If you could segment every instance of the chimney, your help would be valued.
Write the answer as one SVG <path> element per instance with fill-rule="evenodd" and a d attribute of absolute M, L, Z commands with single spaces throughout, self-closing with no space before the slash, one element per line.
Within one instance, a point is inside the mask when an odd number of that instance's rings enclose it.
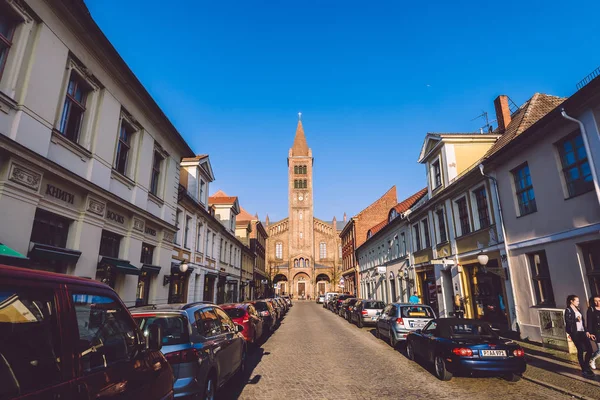
<path fill-rule="evenodd" d="M 496 116 L 498 124 L 499 131 L 504 131 L 511 122 L 511 115 L 508 100 L 508 96 L 504 95 L 499 95 L 494 101 Z"/>
<path fill-rule="evenodd" d="M 348 222 L 347 221 L 347 217 L 346 213 L 344 213 L 343 220 L 344 223 Z"/>

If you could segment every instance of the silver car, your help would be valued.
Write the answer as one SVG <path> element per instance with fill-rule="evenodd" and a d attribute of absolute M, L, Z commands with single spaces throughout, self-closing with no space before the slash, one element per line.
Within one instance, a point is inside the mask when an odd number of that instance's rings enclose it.
<path fill-rule="evenodd" d="M 423 328 L 428 322 L 436 317 L 432 308 L 427 305 L 420 304 L 392 303 L 385 307 L 381 313 L 376 325 L 376 335 L 380 338 L 384 337 L 389 339 L 392 346 L 395 347 L 401 341 L 405 341 L 409 332 Z"/>
<path fill-rule="evenodd" d="M 219 307 L 213 304 L 201 302 L 189 304 L 172 304 L 138 307 L 131 310 L 132 315 L 144 333 L 150 325 L 157 325 L 161 327 L 162 335 L 162 352 L 172 368 L 175 380 L 173 388 L 175 398 L 191 396 L 203 399 L 213 399 L 218 388 L 224 385 L 231 377 L 244 370 L 246 358 L 246 343 L 241 334 L 242 326 L 233 323 L 229 316 Z"/>
<path fill-rule="evenodd" d="M 353 309 L 350 315 L 350 322 L 356 323 L 359 328 L 361 328 L 366 325 L 375 325 L 379 316 L 385 305 L 382 301 L 374 300 L 360 300 L 355 304 Z"/>

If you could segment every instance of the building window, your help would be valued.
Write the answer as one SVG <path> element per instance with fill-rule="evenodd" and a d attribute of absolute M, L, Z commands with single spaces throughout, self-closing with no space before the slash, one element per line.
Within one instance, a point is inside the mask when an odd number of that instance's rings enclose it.
<path fill-rule="evenodd" d="M 549 306 L 554 307 L 555 303 L 550 275 L 545 251 L 528 254 L 531 272 L 532 283 L 534 287 L 534 291 L 537 305 Z"/>
<path fill-rule="evenodd" d="M 197 240 L 196 251 L 198 252 L 202 252 L 202 247 L 201 249 L 202 241 L 202 236 L 201 238 L 202 232 L 203 224 L 199 223 L 197 229 Z"/>
<path fill-rule="evenodd" d="M 445 218 L 443 209 L 440 209 L 436 211 L 437 221 L 438 221 L 439 239 L 439 243 L 443 243 L 447 241 L 447 235 L 445 223 Z"/>
<path fill-rule="evenodd" d="M 50 212 L 40 209 L 36 209 L 31 237 L 31 242 L 57 247 L 65 248 L 67 243 L 70 220 Z"/>
<path fill-rule="evenodd" d="M 400 244 L 398 236 L 397 235 L 394 239 L 395 245 L 395 256 L 398 257 L 400 256 Z"/>
<path fill-rule="evenodd" d="M 298 166 L 294 166 L 294 174 L 298 174 L 299 173 L 298 170 L 299 169 Z"/>
<path fill-rule="evenodd" d="M 158 196 L 159 186 L 161 167 L 163 159 L 161 153 L 155 150 L 153 155 L 152 172 L 151 180 L 150 191 L 153 195 Z"/>
<path fill-rule="evenodd" d="M 131 139 L 135 131 L 124 119 L 121 119 L 121 125 L 119 133 L 119 137 L 117 147 L 117 151 L 115 165 L 115 169 L 120 173 L 127 176 L 127 166 L 131 144 Z"/>
<path fill-rule="evenodd" d="M 303 187 L 303 188 L 307 188 L 307 181 L 306 179 L 302 181 Z"/>
<path fill-rule="evenodd" d="M 513 175 L 515 184 L 516 194 L 518 202 L 520 216 L 526 215 L 537 211 L 537 209 L 534 191 L 532 184 L 529 168 L 527 162 L 513 171 Z"/>
<path fill-rule="evenodd" d="M 404 256 L 407 252 L 406 245 L 406 237 L 404 232 L 403 231 L 400 235 L 401 239 L 402 251 L 402 253 Z"/>
<path fill-rule="evenodd" d="M 302 166 L 302 174 L 307 174 L 307 166 Z"/>
<path fill-rule="evenodd" d="M 122 236 L 108 231 L 103 230 L 101 238 L 99 255 L 114 258 L 119 258 L 120 245 Z"/>
<path fill-rule="evenodd" d="M 204 180 L 200 179 L 200 201 L 203 203 L 205 203 L 204 197 L 205 189 L 205 184 Z"/>
<path fill-rule="evenodd" d="M 176 218 L 175 223 L 177 231 L 177 233 L 175 236 L 175 244 L 179 245 L 181 244 L 181 240 L 180 237 L 181 233 L 179 229 L 181 224 L 180 220 L 182 213 L 182 211 L 178 209 L 176 211 Z"/>
<path fill-rule="evenodd" d="M 189 235 L 190 225 L 192 218 L 192 217 L 187 216 L 189 217 L 186 217 L 185 227 L 184 236 L 184 247 L 188 249 L 190 248 L 189 240 Z"/>
<path fill-rule="evenodd" d="M 76 73 L 72 71 L 70 76 L 64 105 L 62 113 L 60 128 L 60 133 L 73 142 L 78 142 L 84 114 L 86 109 L 85 104 L 87 95 L 90 90 L 83 79 Z"/>
<path fill-rule="evenodd" d="M 283 259 L 283 246 L 281 242 L 277 242 L 276 245 L 275 254 L 276 252 L 276 258 L 279 259 Z"/>
<path fill-rule="evenodd" d="M 208 256 L 212 257 L 211 247 L 209 247 L 209 243 L 211 235 L 211 231 L 208 229 L 207 228 L 207 233 L 205 241 L 205 253 L 208 258 Z"/>
<path fill-rule="evenodd" d="M 142 250 L 141 254 L 140 263 L 145 264 L 149 264 L 150 266 L 153 262 L 153 255 L 155 247 L 151 245 L 144 243 L 142 245 Z"/>
<path fill-rule="evenodd" d="M 425 248 L 431 247 L 430 246 L 430 238 L 429 231 L 428 220 L 426 219 L 424 219 L 421 223 L 423 227 L 423 231 L 425 243 Z"/>
<path fill-rule="evenodd" d="M 225 239 L 221 238 L 220 243 L 220 261 L 225 261 L 225 249 L 226 249 L 224 245 L 224 240 Z"/>
<path fill-rule="evenodd" d="M 421 246 L 422 246 L 421 242 L 419 226 L 420 225 L 416 224 L 413 227 L 414 238 L 415 244 L 415 251 L 417 251 L 421 250 Z"/>
<path fill-rule="evenodd" d="M 300 210 L 299 215 L 299 220 L 302 220 L 303 218 L 303 214 Z"/>
<path fill-rule="evenodd" d="M 466 199 L 464 197 L 456 201 L 457 209 L 458 207 L 459 220 L 461 231 L 460 236 L 468 234 L 471 232 L 470 225 L 468 210 L 467 205 Z"/>
<path fill-rule="evenodd" d="M 600 240 L 588 243 L 582 244 L 581 247 L 590 289 L 591 293 L 596 294 L 600 294 Z"/>
<path fill-rule="evenodd" d="M 214 233 L 212 234 L 211 249 L 211 255 L 213 258 L 214 259 L 215 250 L 216 242 L 216 233 Z"/>
<path fill-rule="evenodd" d="M 561 142 L 558 146 L 561 159 L 565 179 L 570 197 L 576 196 L 583 193 L 593 190 L 593 179 L 581 133 L 577 133 L 576 135 L 572 135 Z"/>
<path fill-rule="evenodd" d="M 322 260 L 326 259 L 327 254 L 326 243 L 324 242 L 320 242 L 319 249 L 320 259 Z"/>
<path fill-rule="evenodd" d="M 487 198 L 487 194 L 485 186 L 483 186 L 474 191 L 476 201 L 479 220 L 479 228 L 482 229 L 488 227 L 490 224 L 489 212 Z"/>
<path fill-rule="evenodd" d="M 342 257 L 342 247 L 343 246 L 339 245 L 339 258 L 341 261 Z"/>
<path fill-rule="evenodd" d="M 234 245 L 230 244 L 229 253 L 229 264 L 232 264 L 232 258 L 233 250 L 233 246 Z"/>
<path fill-rule="evenodd" d="M 298 180 L 294 180 L 294 187 L 295 189 L 299 188 L 298 185 Z"/>
<path fill-rule="evenodd" d="M 6 10 L 2 8 L 0 11 L 0 78 L 2 77 L 2 73 L 8 56 L 9 51 L 12 45 L 12 41 L 14 33 L 17 23 L 17 21 L 13 19 L 7 14 Z"/>
<path fill-rule="evenodd" d="M 441 187 L 441 171 L 440 164 L 439 160 L 436 160 L 432 165 L 432 171 L 433 187 L 434 189 L 439 187 L 440 185 Z"/>

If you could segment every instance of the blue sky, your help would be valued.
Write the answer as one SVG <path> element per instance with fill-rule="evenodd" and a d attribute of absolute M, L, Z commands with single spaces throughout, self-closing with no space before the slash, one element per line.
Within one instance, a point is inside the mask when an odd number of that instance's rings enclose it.
<path fill-rule="evenodd" d="M 267 212 L 272 221 L 287 217 L 287 175 L 286 158 L 293 141 L 299 110 L 303 113 L 304 129 L 315 160 L 314 168 L 315 216 L 326 220 L 354 215 L 396 184 L 399 201 L 425 186 L 425 169 L 416 162 L 426 132 L 477 131 L 485 122 L 473 119 L 486 110 L 494 120 L 493 98 L 505 93 L 519 106 L 536 92 L 567 96 L 575 92 L 575 84 L 600 64 L 598 19 L 600 2 L 583 1 L 574 6 L 563 1 L 429 2 L 371 1 L 233 1 L 85 0 L 92 15 L 115 47 L 197 153 L 209 153 L 216 178 L 211 187 L 239 197 L 241 206 L 253 214 L 257 211 L 262 220 Z"/>

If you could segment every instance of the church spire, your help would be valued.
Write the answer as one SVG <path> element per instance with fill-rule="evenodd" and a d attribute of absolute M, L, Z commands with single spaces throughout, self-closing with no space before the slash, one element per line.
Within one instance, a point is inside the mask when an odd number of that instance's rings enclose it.
<path fill-rule="evenodd" d="M 298 123 L 295 137 L 294 142 L 292 148 L 292 156 L 309 156 L 309 150 L 304 132 L 301 118 L 302 114 L 298 112 Z"/>

